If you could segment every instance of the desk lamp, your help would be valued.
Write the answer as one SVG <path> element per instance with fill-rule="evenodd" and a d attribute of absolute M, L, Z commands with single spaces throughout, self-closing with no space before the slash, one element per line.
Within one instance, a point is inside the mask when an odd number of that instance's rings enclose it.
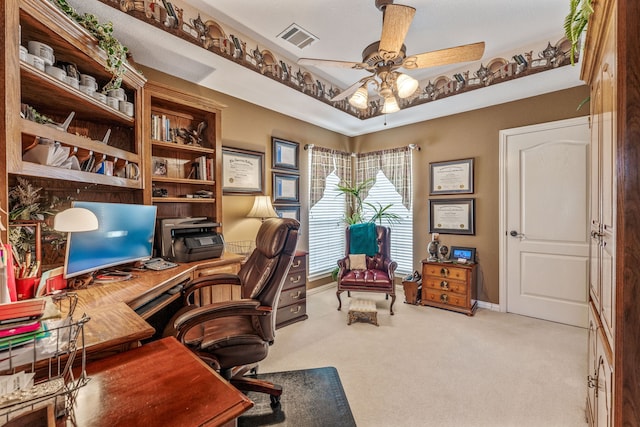
<path fill-rule="evenodd" d="M 98 229 L 98 220 L 95 214 L 86 208 L 81 208 L 73 207 L 58 213 L 54 218 L 54 224 L 53 226 L 54 230 L 62 232 L 77 232 L 92 231 Z"/>
<path fill-rule="evenodd" d="M 266 218 L 276 217 L 280 216 L 276 212 L 273 207 L 269 196 L 256 196 L 254 202 L 253 206 L 247 217 L 252 218 L 260 218 L 263 223 Z"/>

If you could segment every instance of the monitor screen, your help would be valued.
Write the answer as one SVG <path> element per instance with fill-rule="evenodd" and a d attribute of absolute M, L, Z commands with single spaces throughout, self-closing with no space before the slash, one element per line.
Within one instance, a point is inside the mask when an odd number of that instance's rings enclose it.
<path fill-rule="evenodd" d="M 99 228 L 94 231 L 69 233 L 68 235 L 64 268 L 64 277 L 67 278 L 113 266 L 145 259 L 152 257 L 152 250 L 157 206 L 128 204 L 74 201 L 73 206 L 89 209 L 97 216 Z"/>

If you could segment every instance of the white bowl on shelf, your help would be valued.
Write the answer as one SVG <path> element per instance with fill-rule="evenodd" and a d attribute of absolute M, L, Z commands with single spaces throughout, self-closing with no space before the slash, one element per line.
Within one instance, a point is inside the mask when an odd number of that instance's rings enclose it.
<path fill-rule="evenodd" d="M 45 72 L 55 78 L 61 81 L 65 82 L 66 74 L 66 72 L 61 68 L 51 65 L 46 65 L 45 68 Z"/>
<path fill-rule="evenodd" d="M 27 61 L 28 50 L 26 47 L 22 46 L 20 46 L 19 49 L 19 59 L 22 61 Z"/>
<path fill-rule="evenodd" d="M 54 50 L 50 46 L 38 41 L 28 41 L 28 52 L 33 55 L 35 55 L 43 59 L 46 65 L 53 65 L 55 61 Z"/>
<path fill-rule="evenodd" d="M 28 53 L 26 58 L 26 62 L 31 65 L 35 68 L 39 70 L 44 72 L 45 70 L 45 63 L 43 59 L 36 55 L 35 55 Z"/>
<path fill-rule="evenodd" d="M 101 102 L 106 104 L 107 102 L 107 95 L 101 92 L 97 92 L 97 91 L 92 94 L 93 98 L 100 101 Z"/>

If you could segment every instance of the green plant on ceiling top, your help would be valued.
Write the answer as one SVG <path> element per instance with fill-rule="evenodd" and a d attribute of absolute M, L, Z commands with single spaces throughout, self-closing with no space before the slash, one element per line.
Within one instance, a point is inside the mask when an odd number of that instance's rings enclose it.
<path fill-rule="evenodd" d="M 106 70 L 112 74 L 112 78 L 102 90 L 105 91 L 112 89 L 118 89 L 121 85 L 123 76 L 126 70 L 127 56 L 128 48 L 120 43 L 113 35 L 113 26 L 112 22 L 100 23 L 95 15 L 86 13 L 82 14 L 77 13 L 75 9 L 68 4 L 67 0 L 52 0 L 55 5 L 62 11 L 73 19 L 92 34 L 98 41 L 98 46 L 106 53 L 107 61 Z"/>
<path fill-rule="evenodd" d="M 572 66 L 575 62 L 575 55 L 578 49 L 578 43 L 581 35 L 586 28 L 590 17 L 594 11 L 592 5 L 592 0 L 570 0 L 570 10 L 564 21 L 564 29 L 566 37 L 571 43 L 570 59 Z"/>

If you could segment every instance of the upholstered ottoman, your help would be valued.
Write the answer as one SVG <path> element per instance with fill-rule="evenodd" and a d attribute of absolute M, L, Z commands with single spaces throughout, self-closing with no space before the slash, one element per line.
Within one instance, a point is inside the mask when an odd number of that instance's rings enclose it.
<path fill-rule="evenodd" d="M 353 321 L 360 320 L 366 321 L 378 326 L 377 315 L 377 309 L 374 301 L 370 300 L 362 299 L 352 299 L 350 303 L 348 314 L 348 325 L 352 324 Z"/>

